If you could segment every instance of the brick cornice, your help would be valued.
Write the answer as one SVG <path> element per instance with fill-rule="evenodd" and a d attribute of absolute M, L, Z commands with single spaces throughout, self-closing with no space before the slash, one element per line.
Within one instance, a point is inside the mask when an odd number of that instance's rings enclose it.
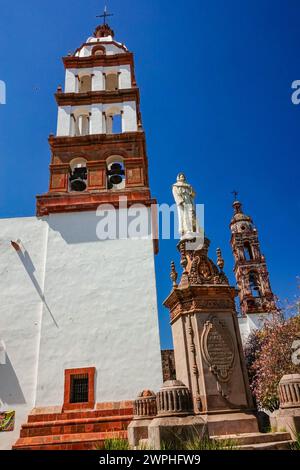
<path fill-rule="evenodd" d="M 129 52 L 117 54 L 111 55 L 93 55 L 85 57 L 69 56 L 63 58 L 63 62 L 66 69 L 90 68 L 99 67 L 106 67 L 124 65 L 130 65 L 133 67 L 134 63 L 133 54 Z M 94 44 L 85 44 L 81 47 L 87 46 L 91 46 L 102 45 L 101 43 L 96 43 Z"/>
<path fill-rule="evenodd" d="M 49 215 L 51 213 L 58 213 L 90 211 L 96 210 L 100 204 L 110 204 L 118 209 L 120 202 L 119 198 L 126 196 L 128 208 L 134 204 L 142 204 L 148 207 L 152 205 L 156 204 L 156 200 L 151 198 L 150 191 L 148 188 L 142 188 L 138 190 L 131 189 L 128 191 L 109 192 L 106 190 L 90 192 L 76 193 L 49 193 L 37 196 L 37 216 L 40 217 Z"/>
<path fill-rule="evenodd" d="M 65 93 L 59 92 L 55 94 L 56 101 L 59 106 L 76 106 L 94 104 L 103 103 L 105 104 L 122 102 L 129 101 L 135 101 L 138 105 L 140 101 L 139 89 L 136 87 L 128 89 L 121 89 L 114 91 L 92 91 L 84 93 Z"/>
<path fill-rule="evenodd" d="M 52 151 L 65 148 L 75 147 L 88 145 L 109 144 L 113 145 L 115 144 L 122 143 L 125 145 L 129 143 L 142 142 L 145 146 L 145 135 L 144 131 L 139 131 L 135 132 L 130 132 L 118 134 L 92 134 L 84 136 L 78 136 L 74 137 L 66 136 L 59 136 L 49 135 L 49 141 L 50 147 Z"/>

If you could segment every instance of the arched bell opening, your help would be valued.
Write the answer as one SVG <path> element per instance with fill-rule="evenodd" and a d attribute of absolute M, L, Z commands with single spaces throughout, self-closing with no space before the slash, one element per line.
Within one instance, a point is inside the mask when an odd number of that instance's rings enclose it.
<path fill-rule="evenodd" d="M 105 75 L 105 87 L 106 91 L 115 91 L 119 89 L 119 73 L 109 73 Z"/>
<path fill-rule="evenodd" d="M 245 258 L 248 262 L 249 261 L 253 259 L 253 254 L 251 246 L 249 242 L 245 242 L 244 245 L 244 252 Z"/>
<path fill-rule="evenodd" d="M 79 84 L 79 93 L 86 93 L 91 91 L 92 89 L 92 77 L 93 76 L 89 75 L 78 76 Z"/>
<path fill-rule="evenodd" d="M 83 111 L 79 112 L 76 112 L 72 114 L 72 122 L 71 135 L 76 136 L 85 136 L 90 134 L 90 113 L 87 111 Z"/>
<path fill-rule="evenodd" d="M 82 192 L 87 189 L 87 176 L 88 178 L 87 169 L 87 161 L 83 158 L 76 158 L 70 162 L 69 191 Z"/>
<path fill-rule="evenodd" d="M 107 169 L 107 189 L 112 190 L 120 190 L 125 188 L 125 170 L 124 161 L 122 157 L 118 156 L 112 156 L 107 159 L 106 163 Z"/>
<path fill-rule="evenodd" d="M 121 134 L 123 131 L 123 113 L 122 109 L 119 108 L 121 107 L 112 107 L 105 112 L 106 133 L 109 134 Z"/>
<path fill-rule="evenodd" d="M 261 296 L 261 288 L 259 278 L 257 272 L 252 271 L 252 272 L 249 273 L 249 286 L 251 293 L 252 296 L 257 298 Z"/>

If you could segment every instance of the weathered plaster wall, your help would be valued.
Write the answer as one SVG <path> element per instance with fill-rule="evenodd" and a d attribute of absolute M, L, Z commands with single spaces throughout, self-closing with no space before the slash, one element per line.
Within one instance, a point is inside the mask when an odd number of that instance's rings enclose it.
<path fill-rule="evenodd" d="M 42 308 L 42 298 L 45 264 L 45 254 L 47 234 L 47 224 L 35 218 L 0 220 L 0 338 L 5 346 L 5 364 L 0 365 L 0 409 L 8 410 L 12 409 L 16 411 L 16 424 L 14 432 L 0 433 L 0 448 L 10 448 L 12 443 L 18 438 L 20 424 L 26 421 L 27 414 L 34 407 L 37 373 L 37 365 Z M 13 249 L 10 242 L 21 239 L 22 251 L 18 252 Z"/>

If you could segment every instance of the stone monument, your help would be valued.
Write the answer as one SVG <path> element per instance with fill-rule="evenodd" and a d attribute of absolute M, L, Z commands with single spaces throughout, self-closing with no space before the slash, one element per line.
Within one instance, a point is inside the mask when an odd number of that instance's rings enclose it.
<path fill-rule="evenodd" d="M 214 435 L 257 432 L 258 427 L 249 386 L 235 306 L 236 289 L 230 285 L 223 270 L 224 264 L 220 248 L 217 252 L 217 264 L 208 257 L 209 241 L 206 237 L 201 244 L 201 231 L 195 219 L 194 202 L 193 203 L 194 192 L 181 173 L 172 189 L 180 216 L 180 228 L 181 238 L 178 247 L 181 258 L 182 273 L 179 283 L 174 261 L 171 270 L 171 278 L 173 282 L 173 290 L 163 304 L 170 310 L 171 323 L 174 345 L 177 379 L 187 385 L 192 394 L 194 412 L 203 416 L 207 422 L 209 434 Z M 180 188 L 184 188 L 185 197 L 181 195 Z M 194 232 L 194 240 L 191 239 L 191 227 Z"/>

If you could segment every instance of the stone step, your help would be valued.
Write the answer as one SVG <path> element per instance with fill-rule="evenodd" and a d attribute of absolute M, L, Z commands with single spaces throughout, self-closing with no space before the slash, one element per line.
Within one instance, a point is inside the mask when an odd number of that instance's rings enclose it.
<path fill-rule="evenodd" d="M 56 421 L 63 420 L 61 421 L 80 419 L 86 419 L 96 417 L 105 417 L 122 416 L 126 416 L 133 415 L 133 406 L 129 406 L 122 408 L 112 408 L 89 410 L 83 410 L 60 412 L 39 413 L 35 412 L 28 415 L 28 423 L 41 422 L 52 421 Z"/>
<path fill-rule="evenodd" d="M 99 446 L 99 448 L 103 447 L 105 440 L 110 439 L 127 439 L 127 431 L 118 431 L 116 432 L 92 433 L 84 433 L 68 434 L 48 436 L 44 436 L 20 438 L 13 447 L 13 450 L 96 450 Z"/>
<path fill-rule="evenodd" d="M 290 447 L 293 442 L 292 440 L 287 441 L 285 440 L 283 441 L 274 442 L 266 443 L 262 443 L 249 445 L 245 445 L 239 446 L 238 450 L 290 450 Z"/>
<path fill-rule="evenodd" d="M 227 435 L 215 436 L 214 439 L 219 440 L 227 440 L 229 439 L 237 443 L 237 446 L 268 443 L 280 442 L 285 441 L 289 441 L 291 438 L 290 434 L 286 432 L 276 432 L 272 433 L 257 433 L 237 434 Z"/>
<path fill-rule="evenodd" d="M 27 423 L 22 425 L 20 436 L 22 438 L 38 436 L 44 436 L 64 434 L 89 433 L 116 431 L 126 430 L 129 424 L 132 419 L 132 415 L 103 417 L 98 417 L 94 415 L 90 418 L 81 418 L 64 420 L 60 419 L 56 421 L 40 421 Z"/>

